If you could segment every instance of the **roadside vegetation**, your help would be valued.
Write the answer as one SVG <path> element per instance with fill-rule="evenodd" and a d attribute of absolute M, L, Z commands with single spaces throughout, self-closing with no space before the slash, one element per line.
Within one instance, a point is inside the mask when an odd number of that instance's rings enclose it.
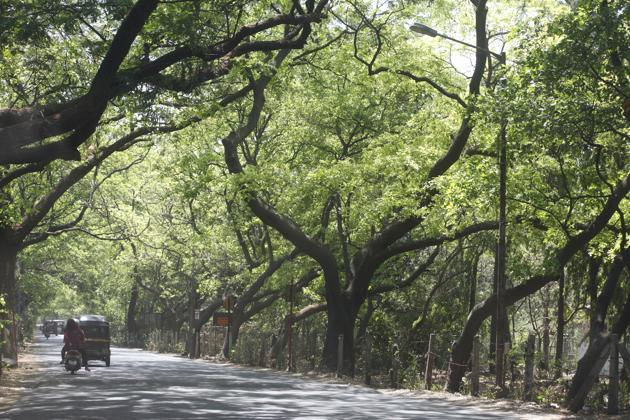
<path fill-rule="evenodd" d="M 630 9 L 624 0 L 415 1 L 123 0 L 96 2 L 6 0 L 0 6 L 0 276 L 3 355 L 14 360 L 17 340 L 28 340 L 38 322 L 89 313 L 106 315 L 115 341 L 119 344 L 298 371 L 338 372 L 378 386 L 425 388 L 427 361 L 434 366 L 429 388 L 470 394 L 473 346 L 479 340 L 481 396 L 523 399 L 527 336 L 534 335 L 534 391 L 526 399 L 578 409 L 608 410 L 608 380 L 592 368 L 606 360 L 615 336 L 625 349 L 630 318 L 630 200 Z M 629 378 L 623 371 L 620 410 L 630 405 Z M 415 21 L 430 26 L 439 36 L 422 35 L 409 29 Z"/>

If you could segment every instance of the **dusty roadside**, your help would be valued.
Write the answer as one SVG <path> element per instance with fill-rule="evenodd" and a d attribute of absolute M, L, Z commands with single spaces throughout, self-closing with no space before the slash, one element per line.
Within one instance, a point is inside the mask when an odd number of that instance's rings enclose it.
<path fill-rule="evenodd" d="M 34 382 L 30 379 L 37 375 L 37 366 L 35 358 L 31 352 L 28 344 L 20 353 L 19 363 L 17 368 L 4 368 L 0 380 L 0 410 L 3 410 L 15 404 L 24 389 L 24 384 Z"/>
<path fill-rule="evenodd" d="M 491 399 L 480 397 L 473 397 L 460 394 L 453 394 L 443 391 L 432 391 L 388 388 L 384 386 L 370 387 L 363 384 L 359 378 L 336 378 L 334 374 L 326 374 L 319 372 L 293 373 L 277 370 L 233 363 L 214 357 L 206 357 L 205 360 L 215 363 L 252 370 L 263 371 L 274 374 L 305 378 L 326 383 L 345 384 L 373 389 L 383 394 L 411 397 L 427 400 L 434 400 L 449 401 L 461 407 L 472 407 L 508 413 L 516 413 L 524 416 L 529 420 L 553 420 L 576 419 L 594 420 L 601 418 L 605 418 L 609 416 L 596 416 L 576 415 L 564 409 L 548 407 L 544 407 L 535 403 L 509 399 Z"/>

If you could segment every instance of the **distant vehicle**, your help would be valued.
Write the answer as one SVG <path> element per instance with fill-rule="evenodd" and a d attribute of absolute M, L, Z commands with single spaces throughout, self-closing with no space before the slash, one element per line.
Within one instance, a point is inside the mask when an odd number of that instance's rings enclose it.
<path fill-rule="evenodd" d="M 49 336 L 53 334 L 58 335 L 57 328 L 57 324 L 54 322 L 56 321 L 48 320 L 43 322 L 42 330 L 47 340 Z"/>
<path fill-rule="evenodd" d="M 111 354 L 110 347 L 110 335 L 109 324 L 102 315 L 81 315 L 79 318 L 79 325 L 86 335 L 85 348 L 88 360 L 103 360 L 108 368 L 110 365 L 110 358 Z"/>
<path fill-rule="evenodd" d="M 56 335 L 65 333 L 64 332 L 65 326 L 65 320 L 64 320 L 56 319 L 58 320 L 53 320 L 56 326 Z"/>

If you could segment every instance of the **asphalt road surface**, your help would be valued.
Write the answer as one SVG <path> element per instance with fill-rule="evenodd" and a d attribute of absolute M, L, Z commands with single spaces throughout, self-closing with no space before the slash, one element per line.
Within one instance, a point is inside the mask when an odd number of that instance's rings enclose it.
<path fill-rule="evenodd" d="M 561 418 L 536 412 L 513 412 L 471 400 L 452 401 L 435 394 L 427 393 L 415 396 L 379 391 L 364 387 L 344 384 L 333 384 L 284 373 L 265 370 L 255 370 L 133 349 L 112 348 L 111 367 L 107 368 L 100 362 L 91 362 L 91 372 L 80 371 L 71 376 L 59 363 L 62 338 L 54 336 L 47 340 L 39 334 L 32 348 L 34 370 L 24 378 L 22 385 L 25 389 L 13 407 L 0 412 L 0 419 L 48 420 L 67 419 L 344 419 L 461 419 L 471 420 Z"/>

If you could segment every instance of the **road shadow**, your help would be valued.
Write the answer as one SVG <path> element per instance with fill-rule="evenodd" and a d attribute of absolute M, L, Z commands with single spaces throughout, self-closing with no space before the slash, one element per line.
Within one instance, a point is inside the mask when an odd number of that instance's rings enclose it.
<path fill-rule="evenodd" d="M 253 370 L 131 349 L 112 348 L 112 366 L 107 368 L 95 362 L 92 372 L 81 371 L 71 376 L 59 364 L 61 341 L 52 337 L 48 340 L 38 339 L 31 350 L 38 355 L 38 375 L 31 375 L 22 386 L 29 388 L 14 408 L 0 413 L 0 418 L 13 419 L 179 419 L 289 419 L 464 419 L 469 420 L 516 419 L 528 417 L 504 411 L 483 410 L 470 404 L 429 397 L 418 398 L 384 393 L 360 386 L 326 383 L 269 371 Z"/>

